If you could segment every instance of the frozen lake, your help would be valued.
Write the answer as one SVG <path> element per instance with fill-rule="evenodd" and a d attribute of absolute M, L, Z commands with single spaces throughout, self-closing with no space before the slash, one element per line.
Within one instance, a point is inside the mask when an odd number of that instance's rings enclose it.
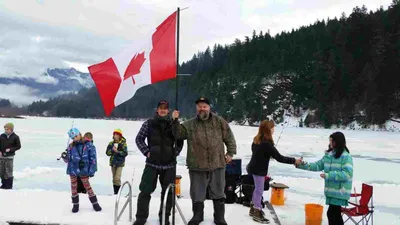
<path fill-rule="evenodd" d="M 354 180 L 353 185 L 357 191 L 361 191 L 361 183 L 367 183 L 374 186 L 375 223 L 388 225 L 400 224 L 400 167 L 400 132 L 344 131 L 350 152 L 353 156 L 354 164 Z M 69 179 L 65 172 L 66 168 L 65 162 L 55 160 L 66 147 L 67 139 L 67 132 L 71 127 L 73 119 L 46 118 L 8 119 L 0 118 L 0 125 L 10 121 L 15 123 L 15 132 L 21 137 L 22 149 L 17 154 L 15 160 L 15 177 L 14 186 L 16 190 L 21 191 L 25 189 L 38 189 L 65 192 L 70 192 Z M 136 147 L 135 138 L 143 122 L 116 120 L 106 120 L 74 119 L 75 126 L 80 129 L 82 133 L 89 131 L 94 134 L 94 143 L 97 148 L 98 160 L 98 171 L 95 177 L 91 179 L 92 186 L 95 192 L 100 195 L 110 195 L 112 191 L 112 183 L 111 172 L 105 150 L 115 128 L 121 128 L 127 140 L 129 153 L 122 177 L 124 181 L 134 179 L 134 195 L 138 195 L 138 187 L 145 159 Z M 323 194 L 323 180 L 319 177 L 319 173 L 314 173 L 295 169 L 293 166 L 281 164 L 274 161 L 270 164 L 270 174 L 275 181 L 287 184 L 290 188 L 285 193 L 287 198 L 285 206 L 275 208 L 283 224 L 304 224 L 304 210 L 304 204 L 321 202 Z M 313 161 L 320 159 L 327 148 L 329 135 L 336 130 L 299 128 L 286 127 L 277 147 L 281 154 L 296 157 L 303 156 L 306 161 Z M 234 158 L 242 158 L 243 172 L 251 156 L 251 142 L 257 131 L 257 127 L 232 126 L 238 146 L 238 155 Z M 189 198 L 189 179 L 185 165 L 186 146 L 178 160 L 177 173 L 183 175 L 182 184 L 182 192 L 183 198 Z M 246 217 L 248 208 L 243 208 L 243 216 L 235 213 L 235 217 Z M 278 126 L 274 137 L 276 141 L 282 128 Z M 270 192 L 264 192 L 264 198 L 269 200 Z M 153 196 L 160 196 L 158 188 Z M 191 217 L 190 209 L 185 217 Z M 324 225 L 328 222 L 324 214 Z M 151 204 L 159 204 L 157 199 Z M 6 204 L 3 200 L 0 205 Z M 70 199 L 64 199 L 69 203 Z"/>

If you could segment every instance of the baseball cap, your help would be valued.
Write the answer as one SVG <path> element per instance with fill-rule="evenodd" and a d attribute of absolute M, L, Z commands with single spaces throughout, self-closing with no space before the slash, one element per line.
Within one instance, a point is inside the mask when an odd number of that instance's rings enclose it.
<path fill-rule="evenodd" d="M 195 101 L 195 104 L 197 104 L 201 102 L 203 102 L 209 105 L 210 105 L 210 101 L 206 98 L 205 97 L 201 97 Z"/>
<path fill-rule="evenodd" d="M 169 108 L 169 104 L 168 101 L 164 100 L 163 100 L 159 101 L 159 102 L 157 106 L 158 107 L 160 107 L 162 105 L 166 105 L 168 109 Z"/>

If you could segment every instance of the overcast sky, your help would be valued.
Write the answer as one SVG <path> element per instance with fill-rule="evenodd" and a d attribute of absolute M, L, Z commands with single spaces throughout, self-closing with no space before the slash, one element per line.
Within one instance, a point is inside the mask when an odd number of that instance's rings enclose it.
<path fill-rule="evenodd" d="M 188 60 L 196 53 L 215 43 L 226 44 L 232 43 L 236 37 L 242 39 L 247 35 L 251 35 L 253 30 L 266 32 L 269 28 L 271 35 L 287 30 L 312 23 L 319 19 L 338 17 L 344 12 L 349 15 L 354 7 L 365 5 L 370 10 L 374 10 L 382 6 L 386 9 L 392 0 L 242 0 L 128 0 L 88 0 L 84 1 L 56 0 L 0 0 L 0 76 L 22 76 L 37 77 L 44 72 L 46 68 L 74 67 L 80 71 L 87 72 L 87 66 L 95 63 L 99 63 L 133 42 L 136 38 L 154 28 L 159 24 L 178 7 L 190 7 L 181 12 L 180 59 L 184 61 Z"/>

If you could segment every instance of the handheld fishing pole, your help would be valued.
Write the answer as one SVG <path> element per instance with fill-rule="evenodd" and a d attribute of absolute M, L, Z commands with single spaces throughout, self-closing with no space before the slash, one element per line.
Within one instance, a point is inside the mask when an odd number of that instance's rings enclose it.
<path fill-rule="evenodd" d="M 289 123 L 286 121 L 284 122 L 285 124 L 281 131 L 277 141 L 275 147 L 278 145 L 279 141 L 281 138 L 283 132 L 288 125 Z"/>
<path fill-rule="evenodd" d="M 70 139 L 69 141 L 70 138 L 68 137 L 67 139 L 66 150 L 62 152 L 60 157 L 56 159 L 59 160 L 60 160 L 67 157 L 67 151 L 69 143 Z M 74 127 L 74 121 L 73 119 L 71 129 Z"/>

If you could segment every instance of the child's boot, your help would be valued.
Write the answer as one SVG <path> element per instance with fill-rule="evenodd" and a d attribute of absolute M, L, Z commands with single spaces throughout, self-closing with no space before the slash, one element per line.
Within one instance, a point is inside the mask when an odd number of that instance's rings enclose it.
<path fill-rule="evenodd" d="M 254 209 L 253 220 L 259 223 L 265 224 L 269 224 L 270 222 L 266 217 L 265 219 L 265 215 L 264 212 L 260 209 L 256 209 L 256 208 Z"/>
<path fill-rule="evenodd" d="M 253 217 L 254 215 L 255 207 L 254 209 L 254 204 L 250 203 L 250 205 L 249 216 Z"/>
<path fill-rule="evenodd" d="M 89 197 L 89 199 L 93 206 L 93 209 L 97 212 L 102 210 L 102 209 L 99 204 L 97 199 L 96 194 L 95 196 Z"/>
<path fill-rule="evenodd" d="M 117 185 L 113 185 L 114 189 L 114 194 L 117 195 L 121 186 Z"/>
<path fill-rule="evenodd" d="M 79 210 L 79 195 L 75 196 L 73 196 L 72 199 L 73 206 L 72 211 L 72 213 L 77 213 Z"/>

